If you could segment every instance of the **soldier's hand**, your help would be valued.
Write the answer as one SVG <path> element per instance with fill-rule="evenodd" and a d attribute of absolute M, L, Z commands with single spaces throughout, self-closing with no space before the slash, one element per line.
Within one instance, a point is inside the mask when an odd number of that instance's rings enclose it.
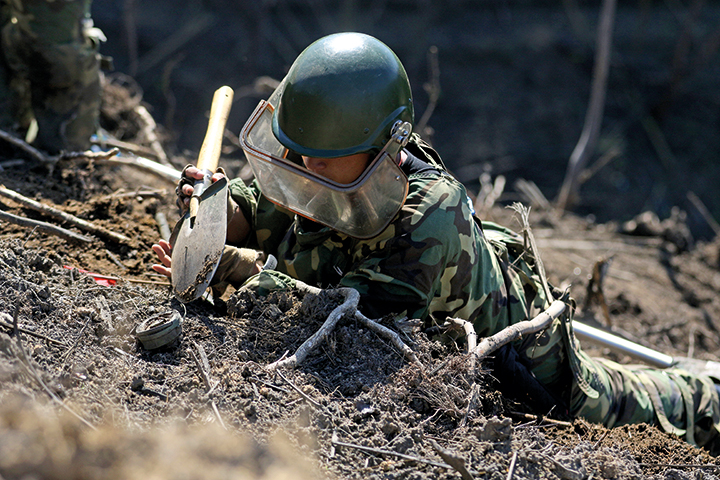
<path fill-rule="evenodd" d="M 202 180 L 203 174 L 198 168 L 192 165 L 188 165 L 183 169 L 181 177 L 176 188 L 176 195 L 178 196 L 177 205 L 183 213 L 189 208 L 188 205 L 193 193 L 193 186 L 197 180 Z M 225 172 L 219 167 L 217 172 L 213 174 L 212 179 L 213 183 L 225 176 Z"/>
<path fill-rule="evenodd" d="M 159 273 L 168 277 L 169 279 L 171 276 L 171 245 L 165 240 L 160 239 L 158 243 L 152 245 L 152 249 L 158 257 L 160 264 L 153 264 L 152 269 Z"/>

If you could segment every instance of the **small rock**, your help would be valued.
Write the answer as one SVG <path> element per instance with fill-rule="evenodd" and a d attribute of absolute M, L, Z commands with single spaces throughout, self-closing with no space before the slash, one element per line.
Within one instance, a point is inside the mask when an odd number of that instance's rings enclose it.
<path fill-rule="evenodd" d="M 381 426 L 382 431 L 385 435 L 390 436 L 394 435 L 400 431 L 400 429 L 398 425 L 392 422 L 388 421 Z"/>
<path fill-rule="evenodd" d="M 131 390 L 134 391 L 141 391 L 144 387 L 144 380 L 141 376 L 137 376 L 132 379 L 131 386 Z"/>
<path fill-rule="evenodd" d="M 409 436 L 405 435 L 398 438 L 394 444 L 393 449 L 398 452 L 403 454 L 407 451 L 414 446 L 414 440 Z"/>
<path fill-rule="evenodd" d="M 504 441 L 511 437 L 511 430 L 512 420 L 509 418 L 500 419 L 496 416 L 491 417 L 482 429 L 478 429 L 475 433 L 479 440 L 484 441 L 489 441 L 493 442 Z"/>

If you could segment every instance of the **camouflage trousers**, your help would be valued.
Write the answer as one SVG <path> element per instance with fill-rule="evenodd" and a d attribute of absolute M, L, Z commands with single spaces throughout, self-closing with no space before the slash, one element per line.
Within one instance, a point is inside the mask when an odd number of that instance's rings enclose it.
<path fill-rule="evenodd" d="M 537 335 L 526 338 L 515 345 L 529 365 L 532 372 L 550 391 L 563 392 L 571 415 L 610 427 L 642 423 L 654 425 L 666 432 L 679 436 L 691 444 L 705 447 L 713 454 L 720 454 L 720 401 L 712 379 L 679 369 L 661 369 L 638 365 L 622 365 L 605 359 L 589 357 L 581 348 L 572 331 L 570 319 L 566 317 L 554 321 L 549 328 Z"/>

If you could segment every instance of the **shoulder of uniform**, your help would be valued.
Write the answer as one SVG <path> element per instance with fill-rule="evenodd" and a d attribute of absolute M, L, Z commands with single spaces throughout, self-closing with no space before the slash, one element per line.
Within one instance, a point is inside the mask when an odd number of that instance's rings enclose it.
<path fill-rule="evenodd" d="M 442 159 L 436 150 L 431 145 L 421 138 L 419 134 L 413 133 L 410 138 L 409 142 L 405 148 L 411 153 L 422 160 L 444 171 L 447 171 Z"/>

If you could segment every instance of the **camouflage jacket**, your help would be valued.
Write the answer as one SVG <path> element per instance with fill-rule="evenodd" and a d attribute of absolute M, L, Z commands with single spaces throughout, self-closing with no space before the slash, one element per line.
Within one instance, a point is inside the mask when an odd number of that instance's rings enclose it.
<path fill-rule="evenodd" d="M 323 288 L 341 286 L 356 288 L 361 296 L 361 309 L 366 315 L 376 318 L 393 312 L 441 324 L 449 316 L 473 320 L 480 336 L 491 334 L 507 326 L 511 317 L 526 318 L 527 310 L 522 286 L 517 281 L 517 289 L 506 286 L 507 276 L 497 260 L 504 247 L 492 243 L 485 237 L 482 226 L 474 217 L 466 189 L 446 171 L 436 153 L 416 137 L 407 147 L 408 153 L 434 167 L 408 172 L 409 193 L 402 208 L 388 226 L 374 238 L 360 240 L 317 225 L 301 217 L 297 217 L 270 202 L 261 195 L 255 182 L 248 186 L 237 180 L 231 182 L 230 189 L 232 196 L 252 223 L 254 233 L 244 246 L 259 249 L 278 258 L 277 270 L 305 283 Z M 500 227 L 489 224 L 484 227 L 511 234 Z"/>

